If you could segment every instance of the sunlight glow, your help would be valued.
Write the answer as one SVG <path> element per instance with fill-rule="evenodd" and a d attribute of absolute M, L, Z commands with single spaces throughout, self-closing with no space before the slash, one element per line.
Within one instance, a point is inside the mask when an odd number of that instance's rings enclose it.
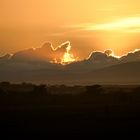
<path fill-rule="evenodd" d="M 69 43 L 69 46 L 66 48 L 66 52 L 61 60 L 61 64 L 66 65 L 64 64 L 68 64 L 72 62 L 76 61 L 76 60 L 73 55 L 74 54 L 70 53 L 71 47 Z"/>
<path fill-rule="evenodd" d="M 67 64 L 75 61 L 75 59 L 73 55 L 74 54 L 71 54 L 67 52 L 66 52 L 63 57 L 61 63 L 62 64 Z"/>
<path fill-rule="evenodd" d="M 121 20 L 111 22 L 109 23 L 96 24 L 90 25 L 86 27 L 85 26 L 85 30 L 99 30 L 114 31 L 124 31 L 128 32 L 126 31 L 131 32 L 140 32 L 140 17 L 128 17 L 130 18 L 119 19 Z"/>

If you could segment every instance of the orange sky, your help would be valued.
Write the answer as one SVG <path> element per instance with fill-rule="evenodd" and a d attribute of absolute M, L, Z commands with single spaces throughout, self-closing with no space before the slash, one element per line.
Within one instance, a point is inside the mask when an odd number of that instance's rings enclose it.
<path fill-rule="evenodd" d="M 14 52 L 25 48 L 36 47 L 40 47 L 43 43 L 47 41 L 51 41 L 55 47 L 68 40 L 69 40 L 74 51 L 82 58 L 86 57 L 92 50 L 98 50 L 113 49 L 116 55 L 121 55 L 129 51 L 140 48 L 140 0 L 80 0 L 0 0 L 0 54 L 3 54 L 7 52 Z"/>

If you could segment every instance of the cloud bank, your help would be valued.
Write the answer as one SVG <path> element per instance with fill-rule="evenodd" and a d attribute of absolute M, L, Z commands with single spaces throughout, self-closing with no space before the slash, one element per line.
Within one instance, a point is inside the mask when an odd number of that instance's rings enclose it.
<path fill-rule="evenodd" d="M 116 82 L 116 79 L 118 79 L 118 83 L 124 80 L 131 82 L 135 82 L 139 81 L 140 69 L 140 49 L 130 52 L 120 57 L 114 56 L 113 50 L 105 50 L 104 52 L 98 51 L 92 51 L 89 57 L 84 59 L 84 60 L 72 62 L 72 63 L 64 65 L 59 63 L 61 61 L 61 57 L 67 52 L 70 51 L 71 53 L 70 46 L 70 42 L 63 43 L 55 49 L 51 43 L 45 43 L 42 47 L 34 49 L 33 48 L 17 52 L 12 55 L 8 54 L 4 56 L 0 57 L 0 81 L 27 82 L 45 82 L 58 84 L 59 82 L 65 84 L 68 82 L 73 83 L 82 81 L 87 84 L 87 81 L 92 82 L 111 82 Z M 56 62 L 57 59 L 57 64 Z"/>
<path fill-rule="evenodd" d="M 75 71 L 83 72 L 87 71 L 85 72 L 90 72 L 91 70 L 95 70 L 111 66 L 115 65 L 122 64 L 129 62 L 140 62 L 140 50 L 136 50 L 132 52 L 129 52 L 128 54 L 118 57 L 119 56 L 114 56 L 114 54 L 112 50 L 105 50 L 104 52 L 98 51 L 94 51 L 90 54 L 88 58 L 84 60 L 72 63 L 66 66 L 68 70 Z"/>
<path fill-rule="evenodd" d="M 11 55 L 9 54 L 0 57 L 0 62 L 3 63 L 1 62 L 12 63 L 10 62 L 20 63 L 22 64 L 23 62 L 26 63 L 38 62 L 38 64 L 41 64 L 41 62 L 51 63 L 56 64 L 61 63 L 65 54 L 70 53 L 72 53 L 72 49 L 68 40 L 57 47 L 55 49 L 52 44 L 53 43 L 48 42 L 43 45 L 42 47 L 38 48 L 31 48 L 17 52 Z M 138 49 L 131 52 L 129 52 L 125 55 L 119 57 L 115 56 L 112 50 L 105 50 L 104 52 L 98 51 L 92 51 L 88 58 L 85 58 L 85 60 L 77 61 L 71 63 L 73 64 L 69 64 L 71 68 L 72 67 L 75 66 L 80 68 L 80 66 L 88 68 L 98 68 L 119 63 L 123 63 L 133 61 L 140 61 L 140 49 Z"/>
<path fill-rule="evenodd" d="M 11 56 L 11 61 L 20 62 L 29 62 L 38 61 L 49 62 L 56 63 L 54 62 L 60 63 L 62 58 L 63 57 L 65 53 L 67 53 L 68 50 L 67 50 L 70 45 L 70 42 L 68 41 L 61 44 L 61 45 L 56 48 L 54 48 L 50 42 L 45 43 L 42 47 L 38 48 L 31 48 L 24 50 L 14 53 L 12 57 Z"/>
<path fill-rule="evenodd" d="M 116 20 L 110 22 L 102 23 L 92 23 L 82 24 L 70 26 L 72 28 L 77 28 L 88 31 L 114 31 L 126 33 L 135 33 L 140 32 L 140 16 L 134 16 L 130 17 L 126 17 Z"/>
<path fill-rule="evenodd" d="M 96 51 L 91 53 L 89 59 L 88 57 L 88 61 L 92 61 L 94 63 L 103 63 L 101 64 L 107 63 L 114 64 L 118 63 L 122 63 L 134 61 L 140 61 L 140 49 L 137 49 L 131 52 L 129 52 L 125 55 L 123 55 L 119 57 L 114 55 L 114 52 L 111 50 L 105 50 L 104 52 Z"/>

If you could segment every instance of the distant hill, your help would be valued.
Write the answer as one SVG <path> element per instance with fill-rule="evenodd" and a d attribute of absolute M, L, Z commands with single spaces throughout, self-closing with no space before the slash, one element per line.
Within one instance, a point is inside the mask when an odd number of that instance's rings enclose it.
<path fill-rule="evenodd" d="M 123 63 L 115 65 L 100 69 L 96 70 L 93 70 L 93 71 L 86 74 L 85 77 L 87 79 L 89 79 L 93 81 L 93 82 L 110 83 L 120 83 L 124 84 L 135 83 L 140 83 L 140 62 L 138 61 L 134 62 L 131 62 Z"/>
<path fill-rule="evenodd" d="M 45 68 L 37 69 L 14 69 L 0 70 L 0 80 L 3 81 L 23 82 L 43 83 L 56 84 L 96 84 L 94 83 L 103 84 L 140 84 L 140 62 L 138 61 L 136 62 L 130 62 L 118 64 L 90 71 L 91 72 L 85 71 L 79 71 L 77 70 L 73 71 L 64 67 L 60 67 L 58 70 L 58 67 Z"/>

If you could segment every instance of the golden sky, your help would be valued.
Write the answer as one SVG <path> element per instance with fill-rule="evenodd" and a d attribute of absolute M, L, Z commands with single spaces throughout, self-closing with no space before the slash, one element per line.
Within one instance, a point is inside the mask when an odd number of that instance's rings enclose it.
<path fill-rule="evenodd" d="M 86 57 L 92 50 L 101 50 L 110 49 L 114 50 L 116 55 L 121 55 L 130 51 L 140 48 L 140 0 L 76 0 L 0 0 L 0 54 L 3 54 L 7 52 L 14 52 L 23 49 L 33 47 L 40 47 L 43 43 L 47 41 L 51 41 L 55 47 L 68 40 L 69 40 L 74 51 L 82 58 Z"/>

